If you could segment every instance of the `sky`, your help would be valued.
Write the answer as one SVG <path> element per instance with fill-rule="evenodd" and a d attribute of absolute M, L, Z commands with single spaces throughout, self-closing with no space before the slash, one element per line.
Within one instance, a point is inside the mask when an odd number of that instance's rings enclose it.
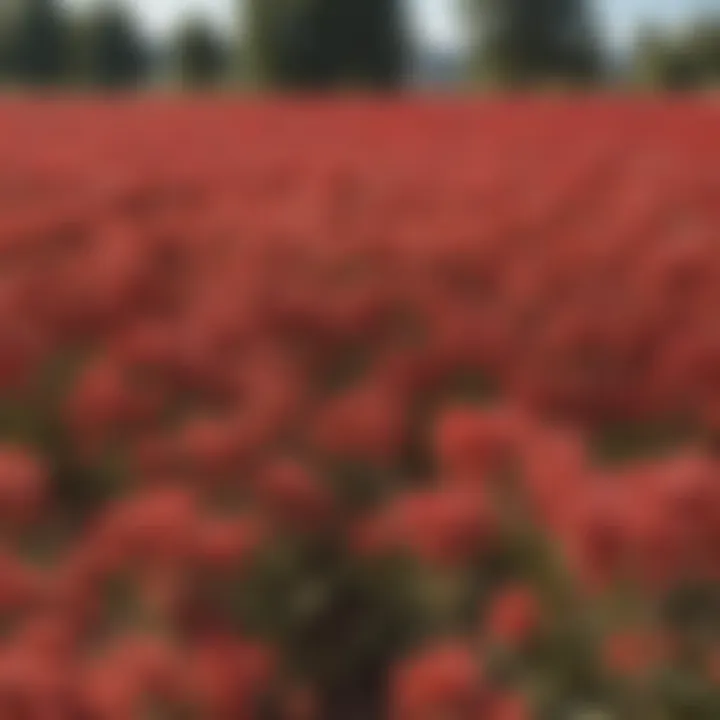
<path fill-rule="evenodd" d="M 665 22 L 675 23 L 701 9 L 710 9 L 720 11 L 720 0 L 595 0 L 596 10 L 613 44 L 621 45 L 630 39 L 638 22 L 649 19 Z M 136 12 L 147 29 L 154 34 L 161 33 L 169 28 L 187 13 L 200 12 L 206 15 L 220 28 L 226 28 L 232 23 L 238 0 L 125 0 Z M 459 11 L 463 0 L 406 0 L 410 6 L 412 23 L 420 36 L 433 46 L 443 48 L 454 48 L 463 41 L 463 26 Z M 95 4 L 101 0 L 65 0 L 68 4 L 81 7 Z"/>

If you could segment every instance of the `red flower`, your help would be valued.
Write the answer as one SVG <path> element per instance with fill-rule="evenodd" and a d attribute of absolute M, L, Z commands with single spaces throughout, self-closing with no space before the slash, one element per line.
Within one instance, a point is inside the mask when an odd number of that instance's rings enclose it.
<path fill-rule="evenodd" d="M 260 470 L 256 483 L 256 492 L 259 502 L 280 529 L 306 532 L 324 529 L 335 514 L 334 500 L 330 492 L 319 479 L 298 462 L 291 460 L 276 460 Z"/>
<path fill-rule="evenodd" d="M 714 649 L 708 656 L 705 661 L 706 674 L 715 687 L 720 686 L 720 652 L 718 649 Z"/>
<path fill-rule="evenodd" d="M 393 458 L 400 451 L 406 432 L 404 408 L 400 399 L 383 387 L 379 386 L 355 389 L 331 401 L 326 407 L 322 408 L 314 428 L 314 439 L 318 447 L 328 453 L 364 461 L 377 462 L 386 462 Z"/>
<path fill-rule="evenodd" d="M 265 535 L 262 524 L 252 519 L 240 518 L 227 519 L 218 517 L 202 520 L 197 529 L 197 549 L 199 561 L 204 565 L 211 568 L 236 572 L 247 564 L 262 541 Z"/>
<path fill-rule="evenodd" d="M 469 649 L 462 644 L 448 643 L 427 649 L 403 662 L 393 671 L 391 683 L 390 717 L 394 720 L 432 720 L 439 717 L 477 718 L 483 694 L 483 682 L 481 670 Z"/>
<path fill-rule="evenodd" d="M 220 476 L 226 476 L 237 468 L 238 462 L 242 456 L 242 447 L 240 429 L 232 419 L 222 418 L 202 418 L 194 417 L 182 428 L 178 442 L 180 447 L 179 456 L 184 458 L 191 470 L 199 475 L 204 483 Z"/>
<path fill-rule="evenodd" d="M 196 546 L 198 522 L 198 513 L 194 495 L 184 489 L 167 487 L 151 490 L 114 505 L 99 524 L 97 540 L 110 548 L 115 548 L 122 557 L 133 562 L 171 564 L 188 560 Z"/>
<path fill-rule="evenodd" d="M 168 699 L 178 696 L 182 688 L 182 656 L 178 649 L 157 637 L 129 634 L 117 640 L 111 649 L 109 659 L 113 666 L 129 680 L 146 699 L 150 697 Z"/>
<path fill-rule="evenodd" d="M 521 467 L 522 479 L 532 508 L 539 520 L 551 529 L 556 531 L 572 521 L 574 501 L 578 494 L 582 494 L 589 475 L 587 455 L 585 445 L 581 437 L 568 430 L 558 430 L 540 427 L 526 435 L 521 447 Z"/>
<path fill-rule="evenodd" d="M 22 447 L 0 446 L 0 521 L 15 524 L 24 524 L 35 519 L 47 496 L 48 472 L 43 463 Z"/>
<path fill-rule="evenodd" d="M 666 644 L 663 638 L 657 634 L 643 629 L 619 631 L 607 636 L 602 649 L 602 656 L 605 666 L 611 673 L 630 678 L 637 678 L 660 665 L 666 656 Z"/>
<path fill-rule="evenodd" d="M 42 612 L 27 619 L 17 636 L 17 643 L 32 652 L 42 656 L 53 662 L 68 664 L 74 661 L 74 654 L 78 637 L 76 629 L 68 618 L 57 612 L 46 614 Z"/>
<path fill-rule="evenodd" d="M 437 423 L 435 433 L 435 443 L 436 453 L 442 468 L 449 476 L 460 478 L 477 478 L 476 482 L 486 482 L 488 474 L 506 469 L 516 447 L 522 425 L 522 418 L 511 409 L 503 407 L 490 410 L 483 410 L 467 407 L 460 407 L 447 410 L 441 415 Z"/>
<path fill-rule="evenodd" d="M 53 658 L 47 658 L 33 648 L 11 641 L 0 655 L 0 705 L 4 711 L 11 708 L 30 717 L 50 717 L 66 704 L 68 697 L 71 697 L 73 673 Z"/>
<path fill-rule="evenodd" d="M 392 510 L 388 512 L 383 509 L 375 513 L 362 517 L 353 524 L 348 532 L 350 548 L 361 558 L 372 558 L 397 550 L 398 540 L 394 514 Z"/>
<path fill-rule="evenodd" d="M 483 497 L 474 492 L 470 493 L 461 490 L 449 489 L 436 491 L 422 491 L 400 496 L 388 509 L 388 524 L 397 542 L 426 562 L 452 566 L 472 562 L 488 545 L 495 537 L 495 520 Z"/>
<path fill-rule="evenodd" d="M 264 645 L 217 637 L 202 642 L 192 653 L 188 659 L 187 678 L 190 694 L 201 714 L 206 717 L 251 720 L 257 715 L 259 704 L 271 689 L 276 673 L 276 658 L 273 650 Z"/>
<path fill-rule="evenodd" d="M 138 425 L 155 419 L 160 406 L 159 397 L 155 397 L 153 390 L 140 390 L 132 386 L 124 369 L 110 357 L 96 359 L 84 368 L 73 388 L 65 406 L 65 419 L 79 450 L 89 457 L 103 450 L 113 437 Z"/>
<path fill-rule="evenodd" d="M 537 630 L 542 620 L 541 611 L 536 597 L 532 590 L 525 586 L 520 585 L 503 589 L 498 595 L 494 597 L 486 618 L 486 626 L 489 637 L 496 642 L 515 648 L 519 648 L 523 646 L 530 640 Z"/>
<path fill-rule="evenodd" d="M 122 664 L 114 664 L 111 660 L 105 659 L 81 669 L 78 679 L 78 702 L 82 711 L 99 720 L 119 720 L 135 716 L 142 711 L 142 689 L 134 676 L 126 672 Z"/>
<path fill-rule="evenodd" d="M 481 716 L 490 720 L 529 720 L 532 716 L 528 703 L 521 695 L 509 693 L 496 693 L 491 698 L 485 711 Z"/>
<path fill-rule="evenodd" d="M 43 340 L 35 328 L 28 326 L 26 322 L 21 320 L 22 315 L 6 318 L 0 307 L 0 322 L 2 342 L 0 346 L 0 389 L 5 390 L 21 387 L 32 377 L 37 368 L 45 350 Z"/>
<path fill-rule="evenodd" d="M 3 552 L 0 556 L 0 610 L 7 612 L 28 611 L 38 606 L 38 602 L 44 597 L 46 586 L 42 573 L 22 563 L 18 558 Z"/>
<path fill-rule="evenodd" d="M 160 370 L 171 365 L 173 357 L 173 337 L 170 327 L 161 324 L 141 321 L 124 332 L 120 334 L 113 346 L 113 356 L 130 367 L 140 367 Z"/>
<path fill-rule="evenodd" d="M 603 486 L 588 486 L 580 497 L 576 499 L 569 514 L 572 526 L 564 540 L 565 549 L 578 572 L 590 588 L 597 589 L 618 578 L 625 577 L 635 569 L 635 532 L 632 523 L 632 497 L 626 487 L 607 485 Z"/>
<path fill-rule="evenodd" d="M 175 479 L 183 466 L 181 453 L 178 451 L 176 439 L 164 434 L 154 434 L 148 431 L 134 440 L 129 451 L 132 471 L 144 482 L 152 483 L 169 479 Z"/>

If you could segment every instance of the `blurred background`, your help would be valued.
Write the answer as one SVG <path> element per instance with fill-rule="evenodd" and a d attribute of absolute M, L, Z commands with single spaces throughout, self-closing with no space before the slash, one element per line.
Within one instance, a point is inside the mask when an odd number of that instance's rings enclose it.
<path fill-rule="evenodd" d="M 720 77 L 720 0 L 0 0 L 0 74 L 4 90 L 34 86 L 72 88 L 267 88 L 312 90 L 354 88 L 397 89 L 402 87 L 444 89 L 490 87 L 606 85 L 674 89 L 714 88 Z"/>

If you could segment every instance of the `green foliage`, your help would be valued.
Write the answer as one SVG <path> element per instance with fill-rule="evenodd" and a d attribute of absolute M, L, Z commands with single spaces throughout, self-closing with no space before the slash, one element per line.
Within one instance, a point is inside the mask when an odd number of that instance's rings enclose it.
<path fill-rule="evenodd" d="M 383 671 L 397 655 L 413 645 L 427 621 L 416 601 L 418 597 L 413 567 L 399 559 L 389 559 L 366 566 L 353 561 L 337 543 L 303 541 L 288 538 L 277 542 L 258 557 L 244 588 L 251 584 L 253 592 L 242 590 L 237 594 L 234 609 L 245 632 L 271 638 L 289 648 L 288 659 L 291 670 L 311 679 L 322 688 L 327 717 L 349 717 L 351 713 L 363 711 L 360 717 L 378 717 L 383 706 L 386 677 Z"/>
<path fill-rule="evenodd" d="M 92 85 L 108 88 L 120 88 L 136 86 L 145 78 L 149 67 L 149 51 L 133 17 L 122 4 L 114 2 L 107 2 L 88 20 L 83 45 L 81 49 L 80 72 L 83 79 Z"/>
<path fill-rule="evenodd" d="M 483 29 L 482 38 L 476 37 L 475 42 L 477 49 L 475 61 L 476 70 L 480 68 L 493 80 L 510 85 L 524 85 L 557 80 L 584 81 L 595 79 L 601 74 L 602 62 L 598 39 L 594 30 L 595 24 L 586 0 L 480 0 L 474 0 L 470 22 L 480 23 Z"/>
<path fill-rule="evenodd" d="M 650 27 L 644 29 L 639 33 L 635 44 L 634 59 L 634 74 L 637 82 L 666 90 L 685 90 L 717 85 L 720 80 L 720 16 L 718 17 L 701 17 L 688 27 L 673 31 Z"/>
<path fill-rule="evenodd" d="M 391 88 L 400 84 L 404 75 L 405 43 L 400 6 L 398 0 L 308 0 L 302 3 L 295 0 L 256 0 L 250 3 L 249 22 L 249 71 L 258 82 L 298 88 L 326 88 L 353 85 Z"/>
<path fill-rule="evenodd" d="M 274 30 L 278 23 L 277 16 L 283 11 L 283 6 L 276 0 L 246 0 L 248 33 L 245 40 L 244 67 L 248 80 L 261 85 L 272 80 L 276 73 L 277 41 Z"/>
<path fill-rule="evenodd" d="M 19 82 L 33 86 L 40 86 L 53 84 L 62 80 L 66 73 L 66 58 L 67 20 L 56 0 L 24 0 L 15 19 L 8 29 L 7 53 L 4 59 L 7 65 L 8 75 Z"/>
<path fill-rule="evenodd" d="M 688 420 L 680 418 L 663 422 L 615 423 L 599 430 L 593 438 L 591 449 L 596 461 L 610 466 L 643 459 L 669 456 L 696 440 L 701 435 Z"/>
<path fill-rule="evenodd" d="M 181 26 L 173 43 L 173 54 L 176 67 L 183 85 L 191 87 L 203 87 L 217 84 L 222 78 L 229 62 L 227 48 L 223 41 L 209 24 L 198 18 L 191 18 Z"/>

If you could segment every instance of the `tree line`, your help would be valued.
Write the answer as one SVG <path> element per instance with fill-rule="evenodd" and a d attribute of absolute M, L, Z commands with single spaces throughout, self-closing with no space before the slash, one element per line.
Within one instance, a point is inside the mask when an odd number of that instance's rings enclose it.
<path fill-rule="evenodd" d="M 233 83 L 290 89 L 327 89 L 341 87 L 399 88 L 407 81 L 414 50 L 401 0 L 238 0 L 244 15 L 243 33 L 221 33 L 200 16 L 188 17 L 162 42 L 145 36 L 127 5 L 120 0 L 106 0 L 86 12 L 71 12 L 58 0 L 1 0 L 0 5 L 0 75 L 6 84 L 23 86 L 74 85 L 105 88 L 121 88 L 176 81 L 189 88 Z M 464 0 L 465 22 L 472 40 L 464 74 L 467 81 L 521 87 L 549 82 L 596 84 L 614 79 L 603 38 L 589 0 Z M 630 58 L 623 64 L 622 79 L 674 90 L 716 84 L 720 76 L 720 14 L 674 32 L 648 27 L 639 32 Z"/>
<path fill-rule="evenodd" d="M 145 35 L 127 4 L 119 0 L 107 0 L 82 12 L 70 10 L 58 0 L 19 0 L 2 12 L 2 4 L 10 0 L 0 0 L 0 76 L 6 85 L 31 86 L 79 86 L 116 89 L 132 88 L 176 77 L 188 84 L 197 85 L 217 83 L 230 68 L 229 41 L 200 17 L 187 18 L 166 41 L 158 41 Z"/>

